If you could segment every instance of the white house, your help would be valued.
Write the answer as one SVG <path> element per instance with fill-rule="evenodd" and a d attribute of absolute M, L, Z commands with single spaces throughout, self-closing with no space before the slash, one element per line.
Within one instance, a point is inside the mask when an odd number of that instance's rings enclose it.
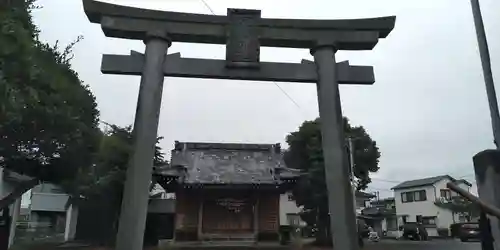
<path fill-rule="evenodd" d="M 469 191 L 472 184 L 464 180 L 457 180 L 448 175 L 432 177 L 427 178 L 407 181 L 401 183 L 393 188 L 396 208 L 396 214 L 398 218 L 398 226 L 408 222 L 422 222 L 427 229 L 429 236 L 438 236 L 438 229 L 449 229 L 450 224 L 461 222 L 465 222 L 467 218 L 437 205 L 436 202 L 444 202 L 451 201 L 451 197 L 459 195 L 448 189 L 446 185 L 449 182 L 455 182 L 462 188 Z"/>

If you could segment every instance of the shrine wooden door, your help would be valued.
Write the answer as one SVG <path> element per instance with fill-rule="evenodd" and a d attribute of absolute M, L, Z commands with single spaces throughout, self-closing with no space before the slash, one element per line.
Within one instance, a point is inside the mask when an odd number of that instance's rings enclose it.
<path fill-rule="evenodd" d="M 253 205 L 250 200 L 240 199 L 212 199 L 210 200 L 205 200 L 203 205 L 202 228 L 203 233 L 210 234 L 253 234 Z"/>

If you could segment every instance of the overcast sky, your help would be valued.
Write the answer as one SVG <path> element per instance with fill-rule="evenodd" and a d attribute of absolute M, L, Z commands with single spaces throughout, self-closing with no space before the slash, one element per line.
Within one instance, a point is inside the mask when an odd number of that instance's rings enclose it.
<path fill-rule="evenodd" d="M 226 15 L 226 8 L 261 9 L 263 17 L 332 19 L 341 18 L 358 18 L 397 15 L 395 30 L 386 38 L 380 41 L 373 51 L 337 53 L 337 60 L 350 60 L 351 64 L 374 65 L 377 82 L 372 86 L 341 86 L 341 96 L 344 114 L 355 125 L 364 125 L 381 150 L 380 171 L 375 175 L 368 191 L 380 191 L 382 197 L 390 195 L 389 189 L 400 181 L 443 174 L 474 180 L 471 157 L 479 151 L 493 147 L 489 114 L 469 1 L 465 0 L 343 0 L 272 0 L 230 0 L 207 0 L 208 4 L 217 15 Z M 313 119 L 318 116 L 316 89 L 313 84 L 299 83 L 279 83 L 280 87 L 299 105 L 297 107 L 274 83 L 176 78 L 166 78 L 158 134 L 165 137 L 161 145 L 167 152 L 172 149 L 174 140 L 187 141 L 268 143 L 280 142 L 285 145 L 285 136 L 290 132 L 295 131 L 304 120 Z M 97 99 L 102 121 L 125 126 L 133 123 L 140 77 L 107 75 L 99 73 L 102 53 L 128 54 L 130 50 L 145 51 L 142 41 L 131 41 L 105 37 L 99 25 L 90 23 L 84 13 L 80 0 L 39 0 L 38 4 L 44 7 L 34 12 L 35 21 L 41 30 L 41 39 L 52 44 L 57 40 L 62 44 L 68 44 L 80 34 L 85 39 L 76 46 L 73 66 L 84 82 L 90 86 Z M 500 55 L 500 18 L 493 18 L 500 8 L 500 2 L 492 0 L 480 0 L 489 41 L 495 80 L 499 77 L 498 62 Z M 114 3 L 146 8 L 185 12 L 210 14 L 210 10 L 199 0 L 115 0 Z M 168 53 L 180 52 L 185 57 L 224 59 L 224 46 L 173 43 Z M 291 49 L 262 48 L 261 61 L 294 62 L 312 58 L 307 50 Z"/>

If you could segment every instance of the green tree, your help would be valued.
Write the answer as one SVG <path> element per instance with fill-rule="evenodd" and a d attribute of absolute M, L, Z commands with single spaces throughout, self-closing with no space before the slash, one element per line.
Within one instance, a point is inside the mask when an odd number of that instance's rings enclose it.
<path fill-rule="evenodd" d="M 109 125 L 110 129 L 102 134 L 98 152 L 94 157 L 94 161 L 92 167 L 86 169 L 80 173 L 78 178 L 70 182 L 66 182 L 63 187 L 72 197 L 70 202 L 87 209 L 98 212 L 101 219 L 93 220 L 91 227 L 84 230 L 96 231 L 92 239 L 85 239 L 99 243 L 113 243 L 117 228 L 121 205 L 126 171 L 133 148 L 133 139 L 131 126 L 121 127 L 114 125 Z M 158 144 L 162 137 L 158 137 L 155 152 L 153 166 L 159 166 L 167 164 L 162 149 Z M 156 183 L 153 181 L 150 186 L 150 192 Z M 100 224 L 95 227 L 95 223 Z"/>
<path fill-rule="evenodd" d="M 317 236 L 318 243 L 323 244 L 327 244 L 331 243 L 330 235 L 330 226 L 328 216 L 328 206 L 327 191 L 325 177 L 321 132 L 320 127 L 320 118 L 313 121 L 305 121 L 300 127 L 298 131 L 290 133 L 286 138 L 289 148 L 285 153 L 284 158 L 288 167 L 299 169 L 308 174 L 300 179 L 297 186 L 293 192 L 294 199 L 298 206 L 303 206 L 302 218 L 308 225 L 318 229 Z M 346 138 L 349 137 L 353 138 L 354 144 L 354 173 L 357 178 L 357 186 L 358 190 L 364 190 L 371 181 L 369 174 L 371 172 L 377 172 L 380 153 L 375 141 L 371 139 L 365 129 L 361 126 L 351 126 L 348 119 L 344 117 L 343 125 Z M 346 155 L 348 150 L 346 141 Z"/>
<path fill-rule="evenodd" d="M 82 169 L 77 178 L 73 180 L 65 182 L 65 190 L 74 196 L 90 197 L 103 195 L 106 192 L 113 190 L 120 190 L 120 192 L 110 192 L 119 197 L 124 185 L 126 171 L 133 148 L 132 126 L 123 127 L 108 124 L 110 129 L 106 132 L 102 133 L 98 152 L 94 155 L 92 167 Z M 153 165 L 158 166 L 164 165 L 168 163 L 164 158 L 164 153 L 158 144 L 164 137 L 158 137 L 156 145 Z"/>
<path fill-rule="evenodd" d="M 0 209 L 9 204 L 40 181 L 59 183 L 64 180 L 73 179 L 81 169 L 90 167 L 92 156 L 98 144 L 98 120 L 99 114 L 95 99 L 88 86 L 83 85 L 76 72 L 71 68 L 72 48 L 81 37 L 61 51 L 57 45 L 51 46 L 38 40 L 39 31 L 32 21 L 31 11 L 35 8 L 33 0 L 8 0 L 0 2 L 0 142 L 0 168 L 33 177 L 33 179 L 20 185 L 9 195 L 0 201 Z"/>

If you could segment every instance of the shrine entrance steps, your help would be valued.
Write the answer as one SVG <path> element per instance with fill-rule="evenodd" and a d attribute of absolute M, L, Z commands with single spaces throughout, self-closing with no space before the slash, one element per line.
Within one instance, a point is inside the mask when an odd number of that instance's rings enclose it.
<path fill-rule="evenodd" d="M 203 239 L 202 241 L 207 243 L 222 242 L 238 242 L 243 243 L 254 244 L 255 242 L 255 235 L 253 234 L 205 234 L 203 235 Z"/>
<path fill-rule="evenodd" d="M 277 242 L 258 242 L 246 240 L 242 240 L 238 241 L 234 240 L 226 240 L 208 241 L 204 241 L 188 242 L 176 242 L 171 245 L 168 249 L 183 250 L 195 250 L 199 249 L 208 250 L 255 250 L 259 249 L 266 250 L 281 250 L 290 249 L 290 246 L 285 246 L 281 245 Z"/>
<path fill-rule="evenodd" d="M 256 242 L 254 237 L 242 237 L 242 235 L 229 237 L 230 236 L 222 237 L 219 236 L 211 238 L 205 238 L 204 240 L 188 242 L 173 242 L 169 249 L 184 250 L 193 250 L 197 249 L 212 250 L 229 250 L 252 249 L 281 250 L 285 249 L 289 249 L 289 246 L 283 246 L 276 242 Z"/>

